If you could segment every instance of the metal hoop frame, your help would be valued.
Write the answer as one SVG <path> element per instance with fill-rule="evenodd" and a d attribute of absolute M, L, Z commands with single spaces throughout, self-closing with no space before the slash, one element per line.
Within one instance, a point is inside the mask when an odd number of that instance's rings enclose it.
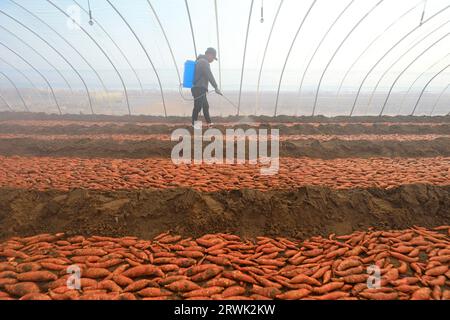
<path fill-rule="evenodd" d="M 427 23 L 433 19 L 438 16 L 450 7 L 450 5 L 443 8 L 433 15 L 429 17 L 429 18 L 422 22 L 422 24 L 413 28 L 413 29 L 408 32 L 393 45 L 390 49 L 386 51 L 383 55 L 369 70 L 363 79 L 359 87 L 353 103 L 353 105 L 350 112 L 350 116 L 352 116 L 354 111 L 361 92 L 363 86 L 366 81 L 375 68 L 379 65 L 384 58 L 391 52 L 402 42 L 408 37 L 421 27 L 423 24 Z"/>
<path fill-rule="evenodd" d="M 392 84 L 387 95 L 382 108 L 379 115 L 381 117 L 386 107 L 394 87 L 403 74 L 421 57 L 431 49 L 447 37 L 450 33 L 448 33 L 436 41 L 419 54 L 415 59 L 408 64 L 396 78 Z"/>
<path fill-rule="evenodd" d="M 165 117 L 167 117 L 167 113 L 165 101 L 164 94 L 161 81 L 158 73 L 148 52 L 138 36 L 134 30 L 125 18 L 116 7 L 112 4 L 110 0 L 106 0 L 108 3 L 119 16 L 127 26 L 134 36 L 144 52 L 155 74 L 156 75 L 160 90 L 164 111 Z"/>
<path fill-rule="evenodd" d="M 329 67 L 340 50 L 347 40 L 351 35 L 364 20 L 385 0 L 381 0 L 373 6 L 353 27 L 339 45 L 333 54 L 322 73 L 316 91 L 315 99 L 313 107 L 312 116 L 314 116 L 316 111 L 319 94 L 322 82 L 325 75 Z"/>
<path fill-rule="evenodd" d="M 424 93 L 433 80 L 441 74 L 448 68 L 450 67 L 450 64 L 449 64 L 434 75 L 427 83 L 422 90 L 420 95 L 419 96 L 411 114 L 411 116 L 413 116 L 417 108 Z M 448 116 L 450 114 L 449 112 Z"/>
<path fill-rule="evenodd" d="M 63 10 L 52 2 L 51 0 L 45 0 L 68 18 L 90 38 L 92 42 L 96 45 L 112 66 L 113 67 L 121 82 L 125 95 L 127 108 L 128 108 L 129 115 L 131 115 L 131 111 L 129 101 L 128 92 L 123 79 L 120 73 L 115 65 L 109 56 L 105 51 L 99 44 L 82 26 Z"/>
<path fill-rule="evenodd" d="M 254 0 L 251 0 L 251 2 L 249 12 L 246 34 L 244 46 L 243 58 L 241 70 L 240 84 L 237 109 L 237 113 L 238 117 L 240 114 L 240 110 L 242 91 L 243 82 L 245 63 L 246 59 L 246 55 L 248 40 L 248 38 L 250 27 L 252 12 L 253 10 Z"/>
<path fill-rule="evenodd" d="M 27 104 L 26 103 L 20 91 L 14 81 L 5 73 L 1 71 L 0 70 L 0 74 L 8 80 L 14 88 L 21 100 L 24 106 L 26 111 L 29 112 L 31 112 L 30 111 Z"/>
<path fill-rule="evenodd" d="M 301 23 L 292 41 L 291 45 L 289 49 L 282 69 L 279 81 L 277 92 L 275 105 L 274 116 L 275 117 L 277 116 L 279 97 L 281 86 L 282 81 L 284 74 L 290 55 L 295 43 L 298 36 L 304 24 L 313 8 L 317 1 L 318 0 L 314 0 L 311 4 L 308 10 L 303 18 Z"/>
<path fill-rule="evenodd" d="M 39 74 L 46 83 L 49 88 L 50 88 L 52 96 L 57 107 L 60 115 L 62 114 L 62 112 L 59 104 L 54 91 L 53 87 L 45 76 L 35 67 L 30 63 L 21 55 L 3 43 L 1 41 L 0 44 L 18 57 L 34 70 L 35 72 Z"/>

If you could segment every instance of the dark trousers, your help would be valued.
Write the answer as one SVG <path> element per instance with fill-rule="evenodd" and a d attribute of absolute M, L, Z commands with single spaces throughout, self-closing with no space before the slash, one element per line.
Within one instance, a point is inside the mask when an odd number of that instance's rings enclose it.
<path fill-rule="evenodd" d="M 209 104 L 207 98 L 207 89 L 199 87 L 193 87 L 191 90 L 193 96 L 195 100 L 194 101 L 194 107 L 192 115 L 192 123 L 194 124 L 198 119 L 199 114 L 202 109 L 203 113 L 207 123 L 211 123 L 211 121 L 209 113 Z"/>

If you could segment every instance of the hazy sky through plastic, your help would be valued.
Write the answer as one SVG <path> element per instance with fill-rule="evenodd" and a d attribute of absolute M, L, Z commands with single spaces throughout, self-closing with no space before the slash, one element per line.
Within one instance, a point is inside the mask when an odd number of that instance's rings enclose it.
<path fill-rule="evenodd" d="M 388 26 L 397 21 L 361 58 L 348 75 L 343 89 L 355 91 L 366 73 L 382 55 L 404 35 L 420 24 L 425 1 L 413 0 L 384 0 L 354 31 L 336 55 L 324 77 L 323 88 L 333 90 L 338 87 L 345 73 L 371 41 L 381 34 Z M 222 84 L 224 88 L 237 89 L 240 82 L 246 32 L 251 0 L 217 0 L 220 42 L 220 57 L 222 69 Z M 298 90 L 301 78 L 308 62 L 324 34 L 342 10 L 349 4 L 351 0 L 317 0 L 304 24 L 293 47 L 282 82 L 282 90 Z M 158 24 L 146 0 L 110 0 L 136 32 L 160 73 L 165 89 L 175 89 L 179 83 L 168 47 Z M 261 88 L 265 90 L 276 90 L 283 65 L 294 36 L 312 1 L 296 0 L 284 0 L 269 44 L 262 74 Z M 432 33 L 395 64 L 380 85 L 380 89 L 388 89 L 393 80 L 412 60 L 450 31 L 450 13 L 449 9 L 425 24 L 399 45 L 374 71 L 368 79 L 368 84 L 371 89 L 382 74 L 395 60 L 426 35 Z M 13 0 L 48 23 L 79 50 L 94 67 L 117 83 L 112 66 L 92 41 L 60 12 L 46 0 Z M 145 83 L 152 86 L 156 83 L 156 77 L 144 52 L 130 31 L 106 0 L 90 0 L 93 17 L 104 27 L 126 55 Z M 251 17 L 244 73 L 244 90 L 255 90 L 264 50 L 280 0 L 255 0 Z M 165 30 L 175 55 L 177 66 L 182 74 L 184 60 L 194 59 L 194 47 L 184 0 L 151 0 Z M 316 55 L 305 77 L 305 88 L 315 88 L 324 69 L 333 54 L 344 38 L 361 18 L 381 0 L 355 0 L 328 35 Z M 89 73 L 89 67 L 67 44 L 52 31 L 28 13 L 9 0 L 0 0 L 0 9 L 30 27 L 57 48 L 80 71 Z M 51 0 L 55 5 L 71 15 L 96 39 L 118 68 L 124 72 L 128 84 L 137 85 L 124 58 L 96 23 L 92 26 L 88 24 L 88 15 L 71 0 Z M 214 0 L 189 0 L 197 49 L 200 54 L 209 46 L 217 47 L 216 26 Z M 429 50 L 408 69 L 399 82 L 399 87 L 408 87 L 420 73 L 430 68 L 421 84 L 449 63 L 450 37 L 445 37 Z M 45 56 L 67 74 L 72 73 L 66 62 L 37 37 L 0 12 L 0 25 L 8 29 Z M 48 64 L 13 36 L 0 29 L 0 41 L 22 54 L 36 67 L 47 72 L 52 72 Z M 425 8 L 424 21 L 450 4 L 450 0 L 427 0 Z M 0 46 L 0 56 L 5 60 L 25 70 L 31 69 L 12 53 Z M 444 73 L 433 82 L 434 87 L 443 89 L 450 81 L 450 71 Z M 88 8 L 88 0 L 76 0 L 84 9 Z M 218 80 L 218 63 L 213 63 L 213 70 Z M 262 3 L 264 8 L 264 22 L 260 23 Z M 0 69 L 9 68 L 4 62 L 0 61 Z M 413 7 L 412 11 L 401 19 L 396 20 Z"/>

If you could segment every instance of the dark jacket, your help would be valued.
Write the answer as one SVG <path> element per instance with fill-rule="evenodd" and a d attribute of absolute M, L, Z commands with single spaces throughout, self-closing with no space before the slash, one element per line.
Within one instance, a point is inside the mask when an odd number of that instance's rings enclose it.
<path fill-rule="evenodd" d="M 207 59 L 205 55 L 199 55 L 197 59 L 197 62 L 195 70 L 195 75 L 193 87 L 199 87 L 204 88 L 208 91 L 209 82 L 215 89 L 218 87 L 214 77 L 211 71 L 210 64 Z"/>

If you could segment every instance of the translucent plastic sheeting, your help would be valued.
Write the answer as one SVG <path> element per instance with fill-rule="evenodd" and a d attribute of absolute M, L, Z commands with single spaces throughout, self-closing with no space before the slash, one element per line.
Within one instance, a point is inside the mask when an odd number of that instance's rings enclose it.
<path fill-rule="evenodd" d="M 346 115 L 353 109 L 353 115 L 378 115 L 390 90 L 388 103 L 383 110 L 384 114 L 410 114 L 416 106 L 415 114 L 445 114 L 449 112 L 449 69 L 439 71 L 448 64 L 449 59 L 443 59 L 450 51 L 449 41 L 443 41 L 417 58 L 429 45 L 449 32 L 450 10 L 448 0 L 348 0 L 344 1 L 322 0 L 313 1 L 283 0 L 90 0 L 91 18 L 87 0 L 5 0 L 0 2 L 0 10 L 18 21 L 0 15 L 0 40 L 22 58 L 0 45 L 0 71 L 9 78 L 0 75 L 0 109 L 25 110 L 24 102 L 30 111 L 57 112 L 55 97 L 62 113 L 80 113 L 176 115 L 190 115 L 192 108 L 189 89 L 179 90 L 185 60 L 194 59 L 209 47 L 218 48 L 220 63 L 215 62 L 210 66 L 226 97 L 239 108 L 242 115 L 258 114 L 273 115 L 277 108 L 277 114 L 310 115 L 315 105 L 315 114 Z M 237 111 L 232 104 L 212 93 L 209 97 L 212 115 L 232 115 Z M 440 25 L 444 25 L 427 40 L 426 36 Z"/>

